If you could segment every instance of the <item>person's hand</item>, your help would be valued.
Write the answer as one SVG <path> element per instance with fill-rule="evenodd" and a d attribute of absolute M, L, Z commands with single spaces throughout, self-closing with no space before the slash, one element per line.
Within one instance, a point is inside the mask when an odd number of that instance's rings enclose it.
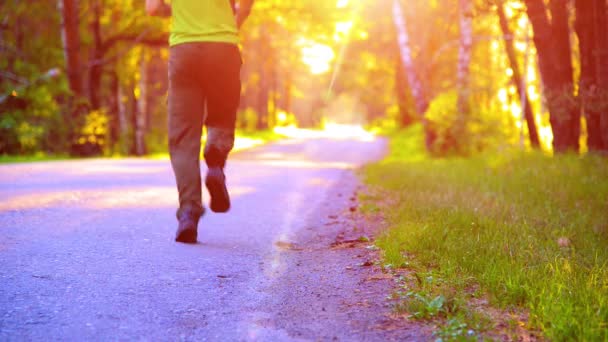
<path fill-rule="evenodd" d="M 171 8 L 171 6 L 166 3 L 162 0 L 146 0 L 146 10 L 147 14 L 153 16 L 166 17 L 170 17 L 172 13 Z"/>

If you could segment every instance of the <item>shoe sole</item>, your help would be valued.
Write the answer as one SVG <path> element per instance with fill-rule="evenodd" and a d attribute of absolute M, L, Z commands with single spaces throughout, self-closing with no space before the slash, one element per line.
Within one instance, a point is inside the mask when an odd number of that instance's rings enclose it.
<path fill-rule="evenodd" d="M 196 243 L 197 241 L 197 230 L 195 229 L 185 229 L 178 234 L 175 239 L 176 242 L 187 243 Z"/>
<path fill-rule="evenodd" d="M 228 192 L 224 181 L 218 176 L 216 176 L 211 172 L 206 178 L 205 184 L 210 194 L 211 199 L 210 202 L 210 208 L 213 212 L 220 213 L 224 213 L 230 210 L 230 201 Z"/>

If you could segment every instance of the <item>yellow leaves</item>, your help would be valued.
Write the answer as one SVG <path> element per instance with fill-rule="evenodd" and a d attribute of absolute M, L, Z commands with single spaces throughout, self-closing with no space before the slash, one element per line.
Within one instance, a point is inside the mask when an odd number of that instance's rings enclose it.
<path fill-rule="evenodd" d="M 88 113 L 85 118 L 85 123 L 81 131 L 81 135 L 77 141 L 80 145 L 89 142 L 93 144 L 97 143 L 102 144 L 104 143 L 104 138 L 107 132 L 109 120 L 107 114 L 104 110 L 96 110 Z"/>

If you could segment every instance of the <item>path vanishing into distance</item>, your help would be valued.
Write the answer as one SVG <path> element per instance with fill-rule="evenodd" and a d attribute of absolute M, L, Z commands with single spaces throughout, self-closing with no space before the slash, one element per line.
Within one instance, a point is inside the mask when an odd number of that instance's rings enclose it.
<path fill-rule="evenodd" d="M 0 341 L 43 340 L 194 340 L 198 341 L 389 340 L 430 340 L 429 329 L 391 316 L 391 302 L 386 298 L 395 283 L 375 266 L 369 267 L 375 252 L 351 241 L 373 230 L 357 215 L 356 193 L 360 187 L 354 170 L 365 163 L 381 158 L 386 148 L 384 140 L 361 134 L 310 133 L 233 154 L 227 167 L 227 177 L 233 205 L 229 214 L 214 214 L 209 210 L 199 224 L 199 243 L 194 245 L 174 243 L 177 194 L 169 160 L 103 159 L 10 164 L 0 165 Z"/>

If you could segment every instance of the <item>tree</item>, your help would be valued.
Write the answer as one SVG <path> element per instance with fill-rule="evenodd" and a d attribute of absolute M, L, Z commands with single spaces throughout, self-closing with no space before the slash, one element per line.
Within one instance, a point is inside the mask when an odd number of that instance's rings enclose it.
<path fill-rule="evenodd" d="M 606 18 L 607 6 L 605 0 L 576 0 L 576 29 L 579 41 L 581 72 L 579 84 L 579 95 L 582 108 L 586 118 L 588 137 L 588 146 L 590 150 L 608 153 L 608 34 L 608 24 Z"/>
<path fill-rule="evenodd" d="M 413 98 L 414 98 L 416 111 L 421 118 L 422 123 L 425 128 L 425 141 L 428 151 L 432 148 L 434 137 L 431 131 L 427 120 L 425 117 L 425 113 L 428 107 L 429 103 L 422 84 L 415 69 L 412 55 L 406 18 L 404 14 L 399 0 L 394 0 L 392 12 L 395 26 L 398 36 L 398 45 L 402 64 L 406 74 Z"/>
<path fill-rule="evenodd" d="M 504 1 L 499 1 L 496 5 L 496 9 L 499 20 L 500 27 L 503 34 L 503 40 L 505 45 L 505 49 L 513 74 L 512 76 L 513 82 L 517 88 L 517 92 L 524 107 L 524 113 L 527 125 L 530 142 L 533 148 L 540 148 L 540 143 L 536 126 L 535 117 L 533 112 L 532 105 L 527 94 L 527 90 L 523 86 L 524 84 L 518 63 L 516 54 L 513 42 L 514 36 L 510 28 L 504 9 Z"/>
<path fill-rule="evenodd" d="M 65 59 L 65 68 L 70 88 L 74 96 L 79 99 L 83 94 L 80 55 L 80 46 L 79 19 L 80 17 L 78 0 L 59 0 L 58 5 L 61 15 L 61 29 L 64 55 Z"/>
<path fill-rule="evenodd" d="M 580 113 L 574 95 L 574 82 L 572 58 L 572 52 L 570 43 L 569 14 L 567 6 L 568 0 L 552 0 L 547 8 L 543 0 L 525 0 L 528 16 L 532 24 L 534 32 L 534 42 L 537 50 L 541 77 L 543 82 L 543 92 L 548 106 L 553 134 L 553 147 L 555 152 L 579 151 L 580 121 Z"/>
<path fill-rule="evenodd" d="M 461 144 L 462 139 L 465 135 L 466 128 L 469 118 L 470 111 L 469 102 L 469 96 L 471 91 L 469 77 L 470 79 L 470 67 L 473 44 L 473 3 L 469 0 L 459 0 L 459 23 L 460 33 L 458 59 L 457 72 L 457 117 L 455 121 L 452 134 L 456 137 L 455 141 Z M 456 149 L 460 149 L 460 146 L 455 146 Z"/>
<path fill-rule="evenodd" d="M 416 114 L 412 113 L 411 104 L 410 106 L 411 91 L 409 88 L 408 80 L 406 79 L 405 72 L 400 56 L 398 54 L 395 60 L 395 92 L 397 96 L 397 102 L 399 113 L 398 123 L 400 127 L 407 127 L 416 121 Z"/>

